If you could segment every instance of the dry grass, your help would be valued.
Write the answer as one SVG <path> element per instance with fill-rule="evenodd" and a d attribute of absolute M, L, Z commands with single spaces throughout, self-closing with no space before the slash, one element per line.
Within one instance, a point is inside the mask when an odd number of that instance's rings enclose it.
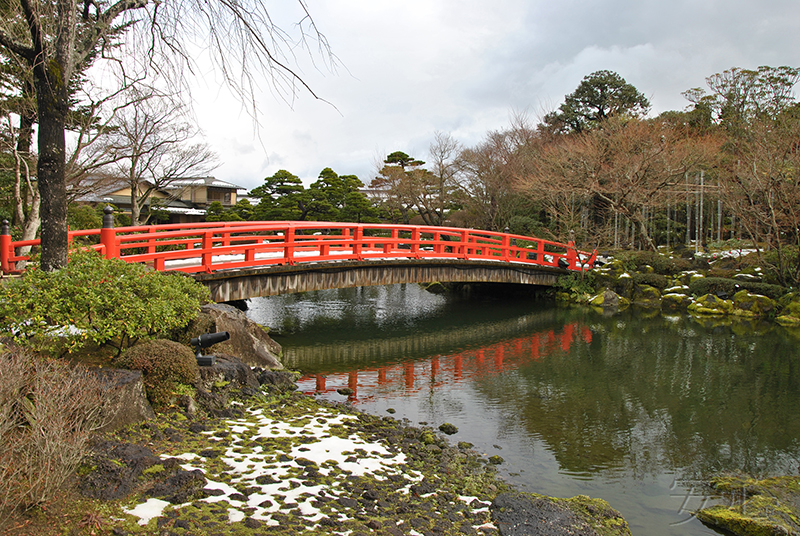
<path fill-rule="evenodd" d="M 98 379 L 82 367 L 74 367 L 62 361 L 42 358 L 13 348 L 0 354 L 0 523 L 16 512 L 48 503 L 56 495 L 87 453 L 87 444 L 90 434 L 104 424 L 104 420 L 114 414 L 107 409 L 114 401 L 110 401 Z"/>

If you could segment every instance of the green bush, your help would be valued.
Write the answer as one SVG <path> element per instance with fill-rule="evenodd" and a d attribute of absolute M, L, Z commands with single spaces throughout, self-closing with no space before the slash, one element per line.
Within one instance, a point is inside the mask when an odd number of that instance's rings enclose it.
<path fill-rule="evenodd" d="M 142 341 L 129 348 L 114 361 L 114 365 L 120 368 L 142 371 L 147 398 L 155 408 L 161 408 L 171 403 L 180 384 L 191 385 L 197 381 L 199 372 L 196 357 L 190 348 L 177 342 L 164 339 Z"/>
<path fill-rule="evenodd" d="M 721 291 L 731 297 L 737 292 L 744 289 L 752 293 L 766 296 L 775 300 L 777 300 L 790 290 L 785 287 L 764 283 L 739 281 L 741 280 L 710 277 L 696 279 L 689 284 L 689 290 L 692 295 L 701 296 L 708 294 L 716 294 Z"/>
<path fill-rule="evenodd" d="M 113 409 L 117 401 L 109 399 L 100 379 L 84 368 L 71 366 L 66 362 L 38 357 L 16 348 L 0 352 L 0 526 L 5 517 L 16 510 L 24 510 L 47 502 L 59 493 L 62 485 L 71 476 L 88 451 L 88 441 L 92 432 L 105 424 L 104 420 L 114 415 L 105 408 Z"/>
<path fill-rule="evenodd" d="M 692 268 L 692 264 L 690 260 L 681 258 L 672 258 L 653 251 L 623 251 L 615 255 L 615 258 L 619 259 L 628 271 L 639 271 L 645 266 L 651 266 L 655 274 L 670 275 L 674 275 Z"/>
<path fill-rule="evenodd" d="M 634 273 L 631 275 L 633 284 L 642 285 L 647 285 L 662 290 L 668 286 L 669 282 L 668 278 L 666 276 L 655 273 Z"/>
<path fill-rule="evenodd" d="M 567 292 L 574 298 L 582 295 L 595 293 L 596 283 L 596 276 L 594 272 L 588 271 L 582 273 L 574 272 L 564 276 L 560 276 L 557 280 L 555 287 L 559 289 L 563 292 Z"/>
<path fill-rule="evenodd" d="M 207 289 L 185 275 L 156 272 L 140 264 L 131 264 L 115 259 L 106 259 L 95 251 L 72 251 L 67 267 L 49 273 L 38 269 L 28 269 L 20 278 L 10 281 L 0 288 L 0 325 L 11 334 L 17 343 L 53 353 L 73 352 L 87 346 L 109 344 L 121 350 L 137 340 L 187 325 L 197 314 L 199 307 L 209 299 Z"/>
<path fill-rule="evenodd" d="M 800 281 L 798 270 L 798 264 L 800 264 L 800 253 L 797 247 L 791 246 L 785 246 L 780 250 L 774 249 L 763 253 L 763 265 L 764 271 L 763 275 L 765 281 L 778 284 L 783 283 L 790 285 L 797 285 Z"/>

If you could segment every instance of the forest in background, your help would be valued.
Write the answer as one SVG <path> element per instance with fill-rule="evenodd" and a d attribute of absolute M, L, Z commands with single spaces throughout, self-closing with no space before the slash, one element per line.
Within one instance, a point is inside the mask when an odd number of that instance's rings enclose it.
<path fill-rule="evenodd" d="M 792 67 L 763 67 L 753 70 L 735 68 L 707 77 L 707 88 L 693 88 L 682 93 L 689 103 L 685 109 L 648 117 L 650 105 L 646 97 L 614 71 L 599 71 L 586 76 L 562 104 L 535 124 L 523 114 L 516 114 L 507 128 L 487 133 L 482 143 L 466 148 L 447 133 L 436 132 L 425 161 L 400 151 L 389 154 L 366 189 L 356 176 L 339 177 L 328 167 L 307 190 L 296 176 L 282 169 L 250 194 L 260 200 L 254 207 L 248 201 L 213 216 L 222 219 L 307 219 L 370 222 L 379 221 L 465 227 L 537 236 L 563 241 L 573 238 L 583 249 L 650 249 L 687 246 L 703 252 L 711 245 L 759 248 L 760 262 L 770 264 L 788 286 L 800 281 L 798 250 L 800 244 L 798 154 L 800 143 L 800 107 L 792 94 L 800 72 Z"/>
<path fill-rule="evenodd" d="M 575 241 L 582 249 L 651 249 L 686 245 L 700 251 L 714 245 L 759 246 L 763 262 L 773 265 L 787 286 L 800 282 L 800 237 L 797 148 L 800 143 L 800 106 L 793 95 L 800 69 L 762 66 L 754 70 L 735 68 L 707 77 L 707 87 L 685 90 L 687 109 L 649 117 L 649 99 L 613 71 L 589 73 L 559 107 L 535 122 L 522 113 L 515 114 L 508 127 L 487 133 L 480 144 L 467 148 L 448 133 L 437 132 L 424 160 L 400 151 L 391 152 L 367 183 L 353 175 L 339 175 L 329 167 L 321 171 L 318 180 L 307 187 L 288 170 L 280 170 L 231 208 L 213 202 L 208 210 L 207 220 L 301 220 L 405 223 L 465 227 Z M 115 113 L 107 129 L 98 129 L 99 109 L 81 108 L 73 116 L 74 130 L 85 137 L 78 157 L 68 160 L 73 198 L 106 180 L 125 180 L 137 194 L 132 204 L 143 208 L 135 217 L 139 224 L 163 219 L 156 203 L 145 209 L 149 194 L 178 177 L 210 169 L 215 157 L 207 146 L 189 144 L 191 128 L 182 109 L 165 105 L 165 96 L 139 92 Z M 8 116 L 4 123 L 0 212 L 13 223 L 19 237 L 38 203 L 30 146 L 29 126 Z M 70 228 L 99 227 L 99 208 L 70 206 Z M 4 103 L 9 111 L 24 101 L 9 99 Z M 105 132 L 91 139 L 89 132 Z"/>

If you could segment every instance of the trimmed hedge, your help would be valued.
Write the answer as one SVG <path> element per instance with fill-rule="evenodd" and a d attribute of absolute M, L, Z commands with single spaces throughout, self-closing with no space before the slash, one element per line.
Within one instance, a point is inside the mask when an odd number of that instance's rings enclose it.
<path fill-rule="evenodd" d="M 620 260 L 628 271 L 638 271 L 645 266 L 650 266 L 656 274 L 669 275 L 675 275 L 681 272 L 693 269 L 693 264 L 690 260 L 681 258 L 670 258 L 662 254 L 651 251 L 626 251 L 618 253 L 615 257 Z"/>
<path fill-rule="evenodd" d="M 120 368 L 142 371 L 147 398 L 156 409 L 169 405 L 172 401 L 178 384 L 192 385 L 196 383 L 199 373 L 196 357 L 190 348 L 184 345 L 173 341 L 162 339 L 141 341 L 128 349 L 114 361 L 114 365 Z"/>
<path fill-rule="evenodd" d="M 766 296 L 775 300 L 788 293 L 791 289 L 777 285 L 755 282 L 747 282 L 734 279 L 730 279 L 713 277 L 697 278 L 689 284 L 689 290 L 692 295 L 699 296 L 710 294 L 725 293 L 731 297 L 737 292 L 744 289 L 752 293 Z"/>
<path fill-rule="evenodd" d="M 663 291 L 670 283 L 669 279 L 665 276 L 657 273 L 652 273 L 648 274 L 642 273 L 634 273 L 630 275 L 634 284 L 641 285 L 647 285 L 656 288 Z"/>

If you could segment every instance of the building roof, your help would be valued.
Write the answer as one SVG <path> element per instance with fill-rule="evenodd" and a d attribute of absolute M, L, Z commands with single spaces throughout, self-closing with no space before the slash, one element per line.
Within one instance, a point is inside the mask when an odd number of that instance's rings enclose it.
<path fill-rule="evenodd" d="M 240 186 L 216 178 L 212 176 L 205 177 L 196 177 L 178 178 L 171 181 L 161 189 L 167 189 L 171 190 L 202 186 L 218 188 L 234 189 L 238 190 L 243 188 Z"/>

